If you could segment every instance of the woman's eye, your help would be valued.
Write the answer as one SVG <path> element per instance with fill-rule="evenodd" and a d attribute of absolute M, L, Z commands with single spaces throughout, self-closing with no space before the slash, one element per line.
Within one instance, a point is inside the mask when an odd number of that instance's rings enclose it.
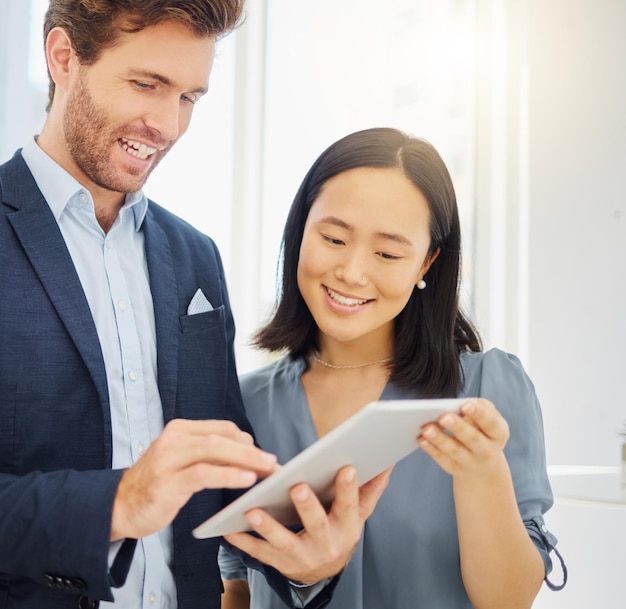
<path fill-rule="evenodd" d="M 322 235 L 324 239 L 324 240 L 335 245 L 342 245 L 345 243 L 341 240 L 333 237 Z"/>
<path fill-rule="evenodd" d="M 396 260 L 400 258 L 399 256 L 398 256 L 383 252 L 379 252 L 379 256 L 384 259 L 387 260 Z"/>

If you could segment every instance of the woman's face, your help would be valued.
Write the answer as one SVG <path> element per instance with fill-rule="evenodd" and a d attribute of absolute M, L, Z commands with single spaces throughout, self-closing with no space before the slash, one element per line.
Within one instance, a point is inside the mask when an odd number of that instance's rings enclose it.
<path fill-rule="evenodd" d="M 328 180 L 311 207 L 304 230 L 297 273 L 299 289 L 321 332 L 320 341 L 333 340 L 346 343 L 363 339 L 372 339 L 386 346 L 391 344 L 394 319 L 406 305 L 417 282 L 423 277 L 433 259 L 426 259 L 430 245 L 429 208 L 423 195 L 399 169 L 370 167 L 348 170 Z"/>

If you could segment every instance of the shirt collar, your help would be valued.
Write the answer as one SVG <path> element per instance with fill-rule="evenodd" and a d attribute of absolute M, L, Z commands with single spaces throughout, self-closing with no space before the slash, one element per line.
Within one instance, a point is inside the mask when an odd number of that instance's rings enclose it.
<path fill-rule="evenodd" d="M 81 184 L 59 165 L 38 146 L 35 138 L 30 138 L 22 150 L 22 155 L 46 201 L 58 222 L 68 204 L 81 193 L 87 193 L 91 201 L 91 194 Z M 148 208 L 148 200 L 143 191 L 126 194 L 124 207 L 133 209 L 136 231 L 140 230 Z"/>

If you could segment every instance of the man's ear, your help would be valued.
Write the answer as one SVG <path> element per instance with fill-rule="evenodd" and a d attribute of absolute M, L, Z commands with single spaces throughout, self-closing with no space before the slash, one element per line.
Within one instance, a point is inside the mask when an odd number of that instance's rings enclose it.
<path fill-rule="evenodd" d="M 71 41 L 66 31 L 59 27 L 51 29 L 47 37 L 45 46 L 48 69 L 57 89 L 67 90 L 71 73 L 72 63 L 76 58 L 72 46 Z"/>

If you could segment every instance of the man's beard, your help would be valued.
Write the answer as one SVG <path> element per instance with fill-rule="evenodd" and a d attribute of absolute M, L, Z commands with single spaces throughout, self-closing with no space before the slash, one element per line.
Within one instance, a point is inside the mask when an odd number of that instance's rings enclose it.
<path fill-rule="evenodd" d="M 127 165 L 122 172 L 111 160 L 111 151 L 113 146 L 119 146 L 118 139 L 113 131 L 105 111 L 97 107 L 89 91 L 85 74 L 81 72 L 77 85 L 68 98 L 64 118 L 64 133 L 68 149 L 73 160 L 83 173 L 95 184 L 104 189 L 121 193 L 128 193 L 140 190 L 151 172 L 165 154 L 167 149 L 156 153 L 157 157 L 147 172 L 143 170 L 135 170 L 134 176 L 132 167 Z M 124 135 L 129 138 L 129 132 Z"/>

